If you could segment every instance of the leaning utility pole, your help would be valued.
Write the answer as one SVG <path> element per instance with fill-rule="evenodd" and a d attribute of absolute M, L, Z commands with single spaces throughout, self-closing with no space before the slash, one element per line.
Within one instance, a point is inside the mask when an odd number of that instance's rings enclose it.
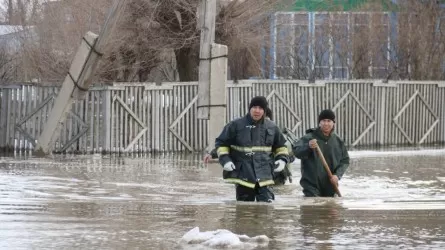
<path fill-rule="evenodd" d="M 65 121 L 67 114 L 71 109 L 73 101 L 84 98 L 91 84 L 93 76 L 107 40 L 113 29 L 121 13 L 126 0 L 114 0 L 113 4 L 110 10 L 104 25 L 99 36 L 89 31 L 83 38 L 81 44 L 72 62 L 71 66 L 60 91 L 56 99 L 52 110 L 43 131 L 38 140 L 35 152 L 36 156 L 42 156 L 51 154 L 52 148 L 60 133 L 60 129 Z"/>
<path fill-rule="evenodd" d="M 226 93 L 227 71 L 227 46 L 214 43 L 215 37 L 216 1 L 217 0 L 201 0 L 199 12 L 199 20 L 201 40 L 200 39 L 199 71 L 198 96 L 198 119 L 204 119 L 209 120 L 208 127 L 208 145 L 207 149 L 210 150 L 214 145 L 214 140 L 224 127 L 226 118 Z"/>

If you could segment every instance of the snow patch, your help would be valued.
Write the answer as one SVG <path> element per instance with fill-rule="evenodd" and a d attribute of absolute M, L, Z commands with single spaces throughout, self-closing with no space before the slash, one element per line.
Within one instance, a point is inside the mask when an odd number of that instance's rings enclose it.
<path fill-rule="evenodd" d="M 195 227 L 189 231 L 181 238 L 180 243 L 183 245 L 190 245 L 214 248 L 227 248 L 234 249 L 232 248 L 243 249 L 251 249 L 255 248 L 259 246 L 267 246 L 269 242 L 269 238 L 267 236 L 263 235 L 252 237 L 245 235 L 239 235 L 235 234 L 228 230 L 223 229 L 219 229 L 215 231 L 200 232 L 199 227 Z"/>

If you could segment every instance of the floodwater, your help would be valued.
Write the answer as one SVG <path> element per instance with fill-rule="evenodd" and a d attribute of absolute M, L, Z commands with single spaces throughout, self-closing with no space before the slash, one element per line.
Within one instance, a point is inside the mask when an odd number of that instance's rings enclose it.
<path fill-rule="evenodd" d="M 120 157 L 95 155 L 89 156 L 56 156 L 52 159 L 24 156 L 0 157 L 0 249 L 207 249 L 201 246 L 179 244 L 180 237 L 196 226 L 202 231 L 225 229 L 237 234 L 244 234 L 250 236 L 265 235 L 271 240 L 267 246 L 257 246 L 256 249 L 445 249 L 445 149 L 419 151 L 387 152 L 351 151 L 351 167 L 339 185 L 343 198 L 303 198 L 298 184 L 300 167 L 298 162 L 293 164 L 294 182 L 275 189 L 276 201 L 271 204 L 234 202 L 234 186 L 222 182 L 221 167 L 215 163 L 204 165 L 201 161 L 201 155 L 171 155 Z"/>

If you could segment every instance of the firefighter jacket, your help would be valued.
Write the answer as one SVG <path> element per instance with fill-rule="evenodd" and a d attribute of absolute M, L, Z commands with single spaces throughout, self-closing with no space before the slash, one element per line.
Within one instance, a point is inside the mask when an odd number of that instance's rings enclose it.
<path fill-rule="evenodd" d="M 274 184 L 273 180 L 274 176 L 275 161 L 281 159 L 287 164 L 288 162 L 288 149 L 285 144 L 286 141 L 280 130 L 275 123 L 267 119 L 263 119 L 257 122 L 254 121 L 248 113 L 246 116 L 235 120 L 226 125 L 220 135 L 216 138 L 215 145 L 216 146 L 220 164 L 223 165 L 231 160 L 234 164 L 236 168 L 232 171 L 223 171 L 223 178 L 228 182 L 237 184 L 252 188 L 255 188 L 257 182 L 260 187 Z"/>

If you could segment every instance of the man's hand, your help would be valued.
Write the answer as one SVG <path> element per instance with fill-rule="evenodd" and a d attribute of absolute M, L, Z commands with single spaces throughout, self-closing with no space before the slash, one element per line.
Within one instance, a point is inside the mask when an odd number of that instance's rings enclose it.
<path fill-rule="evenodd" d="M 207 153 L 204 157 L 203 161 L 204 161 L 205 164 L 209 163 L 209 162 L 212 158 L 212 156 L 211 155 Z"/>
<path fill-rule="evenodd" d="M 336 175 L 332 175 L 331 180 L 330 178 L 331 183 L 332 183 L 336 186 L 338 187 L 338 182 L 339 180 L 337 176 Z"/>
<path fill-rule="evenodd" d="M 278 160 L 276 161 L 275 162 L 276 169 L 275 167 L 274 172 L 280 172 L 284 170 L 286 163 L 282 160 Z"/>
<path fill-rule="evenodd" d="M 225 163 L 223 167 L 224 170 L 227 171 L 233 171 L 235 168 L 235 164 L 234 166 L 233 162 L 229 161 L 230 162 Z"/>
<path fill-rule="evenodd" d="M 315 149 L 317 146 L 317 140 L 315 139 L 313 139 L 309 141 L 309 146 L 311 149 Z"/>

